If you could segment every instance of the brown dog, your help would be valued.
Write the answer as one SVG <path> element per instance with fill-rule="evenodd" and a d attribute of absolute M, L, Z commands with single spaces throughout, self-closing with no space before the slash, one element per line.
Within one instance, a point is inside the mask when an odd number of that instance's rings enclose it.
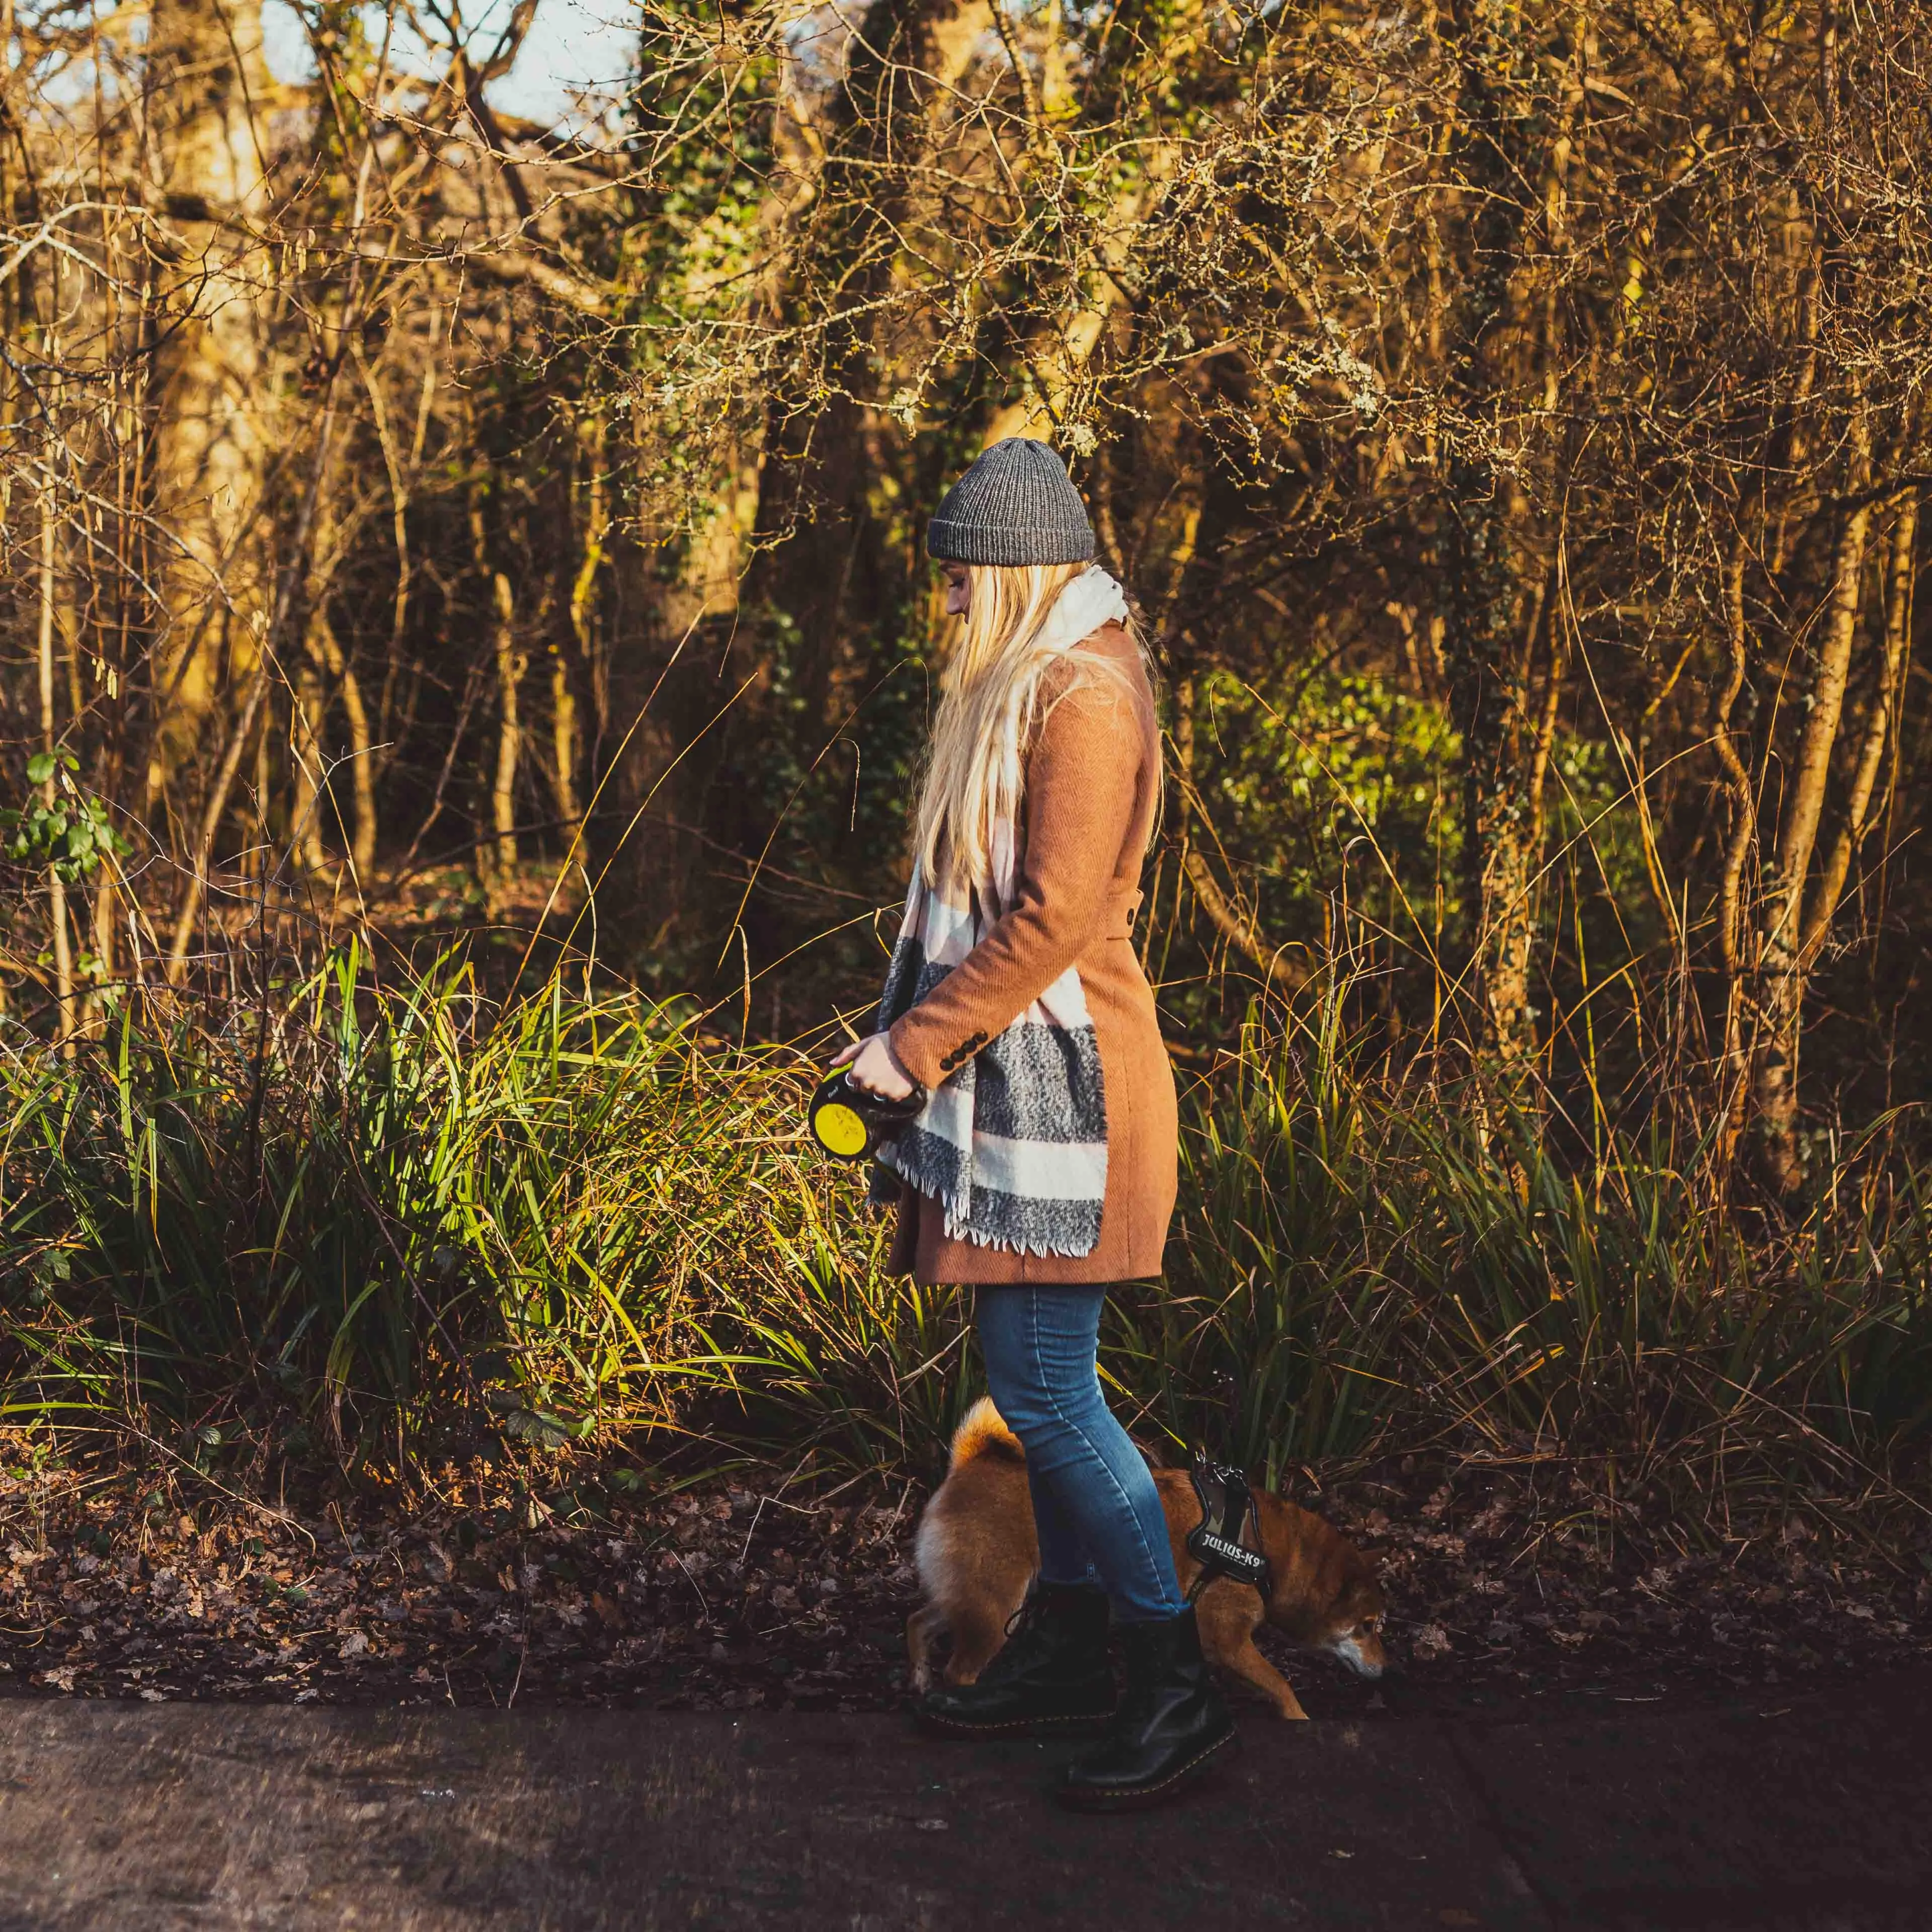
<path fill-rule="evenodd" d="M 932 1648 L 941 1632 L 950 1632 L 953 1648 L 943 1675 L 950 1683 L 974 1682 L 1004 1642 L 1008 1622 L 1023 1600 L 1039 1561 L 1022 1448 L 988 1399 L 982 1398 L 968 1414 L 952 1439 L 949 1474 L 924 1511 L 916 1539 L 916 1562 L 927 1600 L 907 1624 L 913 1688 L 923 1693 L 932 1683 Z M 1261 1691 L 1284 1719 L 1306 1718 L 1292 1688 L 1253 1645 L 1253 1634 L 1264 1618 L 1298 1643 L 1330 1652 L 1364 1677 L 1379 1677 L 1385 1664 L 1379 1631 L 1385 1604 L 1369 1559 L 1322 1520 L 1264 1490 L 1253 1492 L 1262 1550 L 1270 1564 L 1271 1594 L 1264 1604 L 1256 1589 L 1220 1578 L 1206 1587 L 1196 1603 L 1203 1650 L 1211 1663 L 1233 1672 Z M 1152 1472 L 1166 1514 L 1175 1566 L 1184 1592 L 1201 1569 L 1184 1546 L 1201 1514 L 1187 1472 L 1157 1468 Z"/>

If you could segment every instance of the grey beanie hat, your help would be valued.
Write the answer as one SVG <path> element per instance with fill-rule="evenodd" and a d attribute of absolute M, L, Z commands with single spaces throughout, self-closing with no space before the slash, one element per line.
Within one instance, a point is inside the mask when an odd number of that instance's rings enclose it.
<path fill-rule="evenodd" d="M 945 496 L 928 527 L 927 549 L 935 560 L 963 563 L 1009 567 L 1090 561 L 1096 554 L 1096 540 L 1083 503 L 1059 454 L 1042 441 L 1016 436 L 1002 440 L 986 449 Z"/>

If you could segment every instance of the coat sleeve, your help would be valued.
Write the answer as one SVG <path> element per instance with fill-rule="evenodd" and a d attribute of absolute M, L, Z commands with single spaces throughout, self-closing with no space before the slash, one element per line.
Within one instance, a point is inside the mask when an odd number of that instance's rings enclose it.
<path fill-rule="evenodd" d="M 890 1043 L 904 1069 L 928 1089 L 936 1087 L 1013 1022 L 1101 935 L 1101 927 L 1132 814 L 1145 739 L 1133 699 L 1118 687 L 1106 683 L 1079 686 L 1052 706 L 1028 757 L 1024 778 L 1024 844 L 1012 904 L 986 932 L 964 959 L 890 1030 Z"/>

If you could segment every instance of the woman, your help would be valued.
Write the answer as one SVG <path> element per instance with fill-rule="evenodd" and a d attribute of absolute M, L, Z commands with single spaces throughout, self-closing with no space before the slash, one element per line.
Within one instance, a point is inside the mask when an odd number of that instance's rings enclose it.
<path fill-rule="evenodd" d="M 1130 940 L 1139 874 L 1160 806 L 1161 753 L 1149 675 L 1118 584 L 1091 562 L 1096 544 L 1084 508 L 1059 458 L 1042 442 L 1015 437 L 988 448 L 949 493 L 929 526 L 928 550 L 946 569 L 946 611 L 963 620 L 944 677 L 918 818 L 914 880 L 875 1032 L 840 1056 L 861 1088 L 897 1100 L 922 1088 L 926 1106 L 880 1155 L 899 1216 L 893 1266 L 923 1282 L 970 1284 L 991 1396 L 1024 1446 L 1041 1559 L 1038 1579 L 1006 1646 L 976 1684 L 934 1691 L 918 1711 L 923 1726 L 948 1736 L 1013 1736 L 1105 1723 L 1104 1739 L 1066 1771 L 1060 1796 L 1072 1805 L 1107 1810 L 1161 1798 L 1232 1738 L 1232 1725 L 1203 1661 L 1192 1610 L 1180 1595 L 1160 1500 L 1144 1461 L 1102 1400 L 1095 1366 L 1098 1328 L 1108 1285 L 1158 1274 L 1177 1182 L 1176 1095 L 1151 994 Z M 1110 1613 L 1123 1636 L 1127 1685 L 1118 1699 L 1106 1654 Z"/>

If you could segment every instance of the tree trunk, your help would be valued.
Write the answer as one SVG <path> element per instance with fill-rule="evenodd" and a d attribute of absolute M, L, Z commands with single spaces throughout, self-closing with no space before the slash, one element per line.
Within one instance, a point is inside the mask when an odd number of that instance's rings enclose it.
<path fill-rule="evenodd" d="M 724 415 L 715 446 L 711 507 L 692 530 L 678 586 L 664 602 L 664 615 L 674 634 L 687 633 L 703 620 L 735 614 L 762 504 L 767 424 L 763 398 L 749 381 Z M 753 332 L 775 325 L 782 314 L 790 269 L 789 240 L 820 190 L 825 138 L 814 116 L 824 110 L 810 81 L 802 75 L 798 45 L 786 38 L 780 44 L 771 127 L 772 162 L 758 217 L 758 266 L 742 284 L 742 308 L 732 320 L 736 328 Z M 940 42 L 960 46 L 960 67 L 987 22 L 986 0 L 965 0 L 962 9 L 940 33 Z M 601 430 L 594 462 L 602 463 Z"/>
<path fill-rule="evenodd" d="M 1760 1001 L 1762 1025 L 1754 1077 L 1758 1127 L 1768 1173 L 1780 1192 L 1794 1189 L 1802 1178 L 1796 1140 L 1798 1064 L 1804 976 L 1803 903 L 1836 743 L 1856 634 L 1871 508 L 1862 494 L 1867 481 L 1866 425 L 1861 418 L 1853 432 L 1859 448 L 1848 471 L 1853 505 L 1843 514 L 1834 556 L 1829 598 L 1804 729 L 1788 779 L 1783 824 L 1766 893 Z"/>
<path fill-rule="evenodd" d="M 265 171 L 257 111 L 269 81 L 262 58 L 259 0 L 157 0 L 152 12 L 146 108 L 156 172 L 150 190 L 165 256 L 151 333 L 156 344 L 153 439 L 155 512 L 174 541 L 161 583 L 164 627 L 152 670 L 157 696 L 145 815 L 150 819 L 173 771 L 199 765 L 211 715 L 226 700 L 220 680 L 246 683 L 252 676 L 271 598 L 261 496 L 272 436 L 262 398 L 268 393 L 261 291 L 272 254 L 254 235 Z"/>
<path fill-rule="evenodd" d="M 1463 868 L 1474 958 L 1480 1048 L 1484 1058 L 1504 1072 L 1520 1071 L 1534 1055 L 1537 1043 L 1530 995 L 1533 878 L 1539 860 L 1532 838 L 1538 808 L 1526 793 L 1529 643 L 1540 630 L 1546 598 L 1538 598 L 1526 640 L 1518 565 L 1508 509 L 1496 500 L 1493 477 L 1452 463 L 1452 586 L 1448 632 L 1450 711 L 1462 740 Z"/>
<path fill-rule="evenodd" d="M 519 692 L 526 662 L 516 647 L 514 593 L 508 574 L 490 562 L 480 494 L 472 490 L 469 511 L 473 555 L 478 570 L 490 586 L 493 605 L 492 654 L 497 689 L 498 731 L 490 794 L 493 842 L 485 848 L 484 882 L 494 904 L 501 902 L 519 861 L 514 813 L 516 779 L 523 746 Z"/>
<path fill-rule="evenodd" d="M 193 847 L 187 859 L 188 877 L 170 940 L 165 972 L 171 986 L 183 980 L 227 802 L 269 692 L 270 672 L 278 641 L 287 627 L 298 585 L 302 581 L 320 498 L 328 467 L 334 420 L 336 374 L 333 368 L 321 399 L 313 470 L 290 542 L 290 556 L 280 572 L 262 628 L 262 644 L 241 704 L 233 718 L 203 806 Z"/>
<path fill-rule="evenodd" d="M 50 472 L 41 492 L 40 523 L 38 662 L 42 749 L 51 760 L 58 747 L 55 665 L 56 582 L 56 529 L 51 463 L 55 451 L 49 446 Z M 48 870 L 50 926 L 57 1000 L 56 1034 L 64 1052 L 71 1057 L 77 1016 L 65 886 L 56 865 L 50 863 Z M 61 772 L 51 767 L 41 787 L 43 806 L 52 812 L 58 799 Z"/>
<path fill-rule="evenodd" d="M 358 892 L 367 892 L 374 866 L 379 826 L 371 730 L 367 707 L 358 676 L 341 649 L 324 602 L 318 604 L 311 617 L 312 642 L 340 698 L 350 736 L 350 779 L 355 814 L 350 853 Z"/>
<path fill-rule="evenodd" d="M 1801 956 L 1807 974 L 1829 936 L 1852 863 L 1871 826 L 1874 797 L 1890 740 L 1909 640 L 1915 578 L 1914 557 L 1919 508 L 1916 494 L 1907 496 L 1894 522 L 1886 573 L 1885 634 L 1882 658 L 1863 720 L 1859 756 L 1843 820 L 1825 862 L 1804 923 Z"/>
<path fill-rule="evenodd" d="M 89 1025 L 92 1031 L 100 1020 L 109 988 L 115 979 L 116 954 L 116 907 L 119 887 L 119 871 L 113 853 L 104 850 L 100 856 L 98 873 L 92 904 L 92 944 L 94 957 L 95 991 L 91 1000 Z"/>
<path fill-rule="evenodd" d="M 569 602 L 571 624 L 590 694 L 594 734 L 591 762 L 593 781 L 601 759 L 601 743 L 609 728 L 609 667 L 597 622 L 597 586 L 609 535 L 610 521 L 608 465 L 608 424 L 599 414 L 586 424 L 584 438 L 589 466 L 584 548 Z"/>
<path fill-rule="evenodd" d="M 313 661 L 305 657 L 296 669 L 290 718 L 290 755 L 296 770 L 290 841 L 304 869 L 317 873 L 326 866 L 326 850 L 322 836 L 321 817 L 326 791 L 322 736 L 326 708 L 323 691 Z"/>
<path fill-rule="evenodd" d="M 603 562 L 609 524 L 606 471 L 606 438 L 603 418 L 594 416 L 584 425 L 580 440 L 586 463 L 583 548 L 571 589 L 568 616 L 578 664 L 594 694 L 602 688 L 593 616 L 598 574 Z M 578 704 L 568 663 L 555 642 L 550 645 L 555 792 L 558 818 L 573 829 L 582 814 L 575 778 L 582 753 Z"/>
<path fill-rule="evenodd" d="M 1744 1042 L 1744 1007 L 1748 977 L 1742 942 L 1744 878 L 1757 829 L 1757 797 L 1732 731 L 1732 718 L 1748 675 L 1750 636 L 1745 613 L 1744 584 L 1749 550 L 1740 533 L 1726 566 L 1724 586 L 1729 659 L 1726 683 L 1714 712 L 1712 737 L 1730 793 L 1732 819 L 1718 892 L 1718 938 L 1724 977 L 1724 1016 L 1721 1071 L 1722 1125 L 1718 1150 L 1720 1165 L 1728 1170 L 1743 1127 L 1751 1080 Z"/>
<path fill-rule="evenodd" d="M 519 710 L 519 688 L 525 664 L 514 646 L 513 592 L 507 575 L 500 569 L 492 574 L 495 610 L 494 657 L 498 681 L 499 732 L 491 798 L 493 826 L 496 835 L 494 857 L 499 890 L 507 884 L 519 860 L 514 812 L 515 782 L 521 752 L 522 731 Z"/>
<path fill-rule="evenodd" d="M 1563 325 L 1551 281 L 1564 230 L 1570 133 L 1582 84 L 1574 80 L 1553 125 L 1532 112 L 1537 83 L 1518 44 L 1478 0 L 1446 7 L 1443 19 L 1460 74 L 1453 129 L 1443 142 L 1448 189 L 1467 218 L 1467 271 L 1444 356 L 1470 420 L 1446 453 L 1442 522 L 1448 578 L 1444 644 L 1450 712 L 1462 740 L 1462 870 L 1479 1059 L 1512 1084 L 1530 1067 L 1538 1047 L 1531 990 L 1544 784 L 1561 700 L 1562 654 L 1551 650 L 1543 704 L 1532 723 L 1530 679 L 1539 643 L 1554 618 L 1554 571 L 1534 553 L 1529 506 L 1499 460 L 1509 406 L 1556 401 Z M 1533 244 L 1540 222 L 1544 248 Z"/>

